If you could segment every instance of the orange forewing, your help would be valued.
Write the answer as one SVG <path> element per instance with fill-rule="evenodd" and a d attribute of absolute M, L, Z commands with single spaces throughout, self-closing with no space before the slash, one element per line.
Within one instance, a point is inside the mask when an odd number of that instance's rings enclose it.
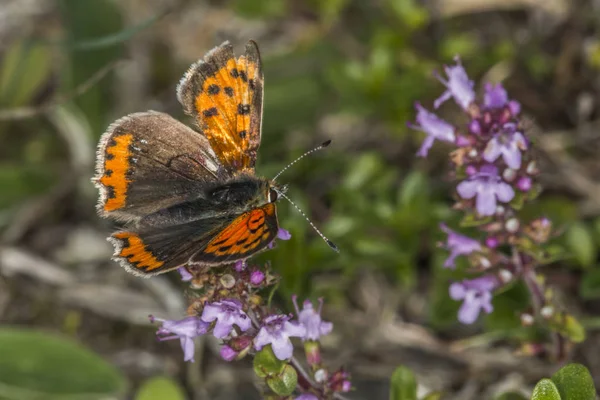
<path fill-rule="evenodd" d="M 235 59 L 232 46 L 226 42 L 209 53 L 204 60 L 193 66 L 183 79 L 178 90 L 180 98 L 186 111 L 196 117 L 201 128 L 224 165 L 231 170 L 253 172 L 256 159 L 256 153 L 260 142 L 262 111 L 262 100 L 263 80 L 258 49 L 255 43 L 250 41 L 246 47 L 246 54 Z"/>
<path fill-rule="evenodd" d="M 204 250 L 204 253 L 213 255 L 219 257 L 235 255 L 242 258 L 244 254 L 253 252 L 259 246 L 275 238 L 276 232 L 270 231 L 266 219 L 275 215 L 275 206 L 272 202 L 260 208 L 253 209 L 244 213 L 238 217 L 229 225 L 218 234 L 215 238 L 211 240 Z"/>

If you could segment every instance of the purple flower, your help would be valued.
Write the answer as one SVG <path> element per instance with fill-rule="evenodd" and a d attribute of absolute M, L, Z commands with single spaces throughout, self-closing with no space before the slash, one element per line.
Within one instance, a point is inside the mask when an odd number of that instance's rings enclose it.
<path fill-rule="evenodd" d="M 254 346 L 256 350 L 260 350 L 266 345 L 271 344 L 275 356 L 280 360 L 286 360 L 292 357 L 293 351 L 293 346 L 289 338 L 292 337 L 304 337 L 306 334 L 306 327 L 294 322 L 289 322 L 289 317 L 284 315 L 273 315 L 264 319 L 263 324 L 254 340 Z"/>
<path fill-rule="evenodd" d="M 224 338 L 228 336 L 233 328 L 234 324 L 238 326 L 241 331 L 247 331 L 251 326 L 251 320 L 242 309 L 242 305 L 240 301 L 236 299 L 227 299 L 215 302 L 211 304 L 206 304 L 202 314 L 201 319 L 206 322 L 210 322 L 217 320 L 216 324 L 213 331 L 213 335 L 217 338 Z"/>
<path fill-rule="evenodd" d="M 481 251 L 481 244 L 476 240 L 457 233 L 449 228 L 444 224 L 440 224 L 440 227 L 448 236 L 446 244 L 446 248 L 450 250 L 450 254 L 444 263 L 444 267 L 453 269 L 456 268 L 455 261 L 456 257 L 463 255 L 468 255 L 476 251 Z"/>
<path fill-rule="evenodd" d="M 521 133 L 516 130 L 516 125 L 513 123 L 508 123 L 503 126 L 503 130 L 490 139 L 483 153 L 483 158 L 490 163 L 495 161 L 501 154 L 504 161 L 510 168 L 517 170 L 521 167 L 521 150 L 526 150 L 527 147 L 525 139 Z"/>
<path fill-rule="evenodd" d="M 235 262 L 234 267 L 234 269 L 238 272 L 244 271 L 246 268 L 247 264 L 245 259 L 241 260 L 239 260 Z"/>
<path fill-rule="evenodd" d="M 184 267 L 181 267 L 177 269 L 180 274 L 182 282 L 183 281 L 189 281 L 193 279 L 193 275 Z"/>
<path fill-rule="evenodd" d="M 228 362 L 233 360 L 237 357 L 238 353 L 233 349 L 227 345 L 223 345 L 220 350 L 220 354 L 223 359 Z"/>
<path fill-rule="evenodd" d="M 450 285 L 449 290 L 450 297 L 455 300 L 463 300 L 463 303 L 458 312 L 458 320 L 464 324 L 471 324 L 476 320 L 481 310 L 490 313 L 494 310 L 491 302 L 492 296 L 492 292 L 498 285 L 496 278 L 489 275 L 469 280 L 464 280 L 461 282 L 456 282 Z"/>
<path fill-rule="evenodd" d="M 304 300 L 302 312 L 300 311 L 297 302 L 297 297 L 295 294 L 292 298 L 298 317 L 299 323 L 306 329 L 306 333 L 303 338 L 303 340 L 308 340 L 317 341 L 322 336 L 329 334 L 333 328 L 333 323 L 322 321 L 321 315 L 323 300 L 319 298 L 319 307 L 318 311 L 315 311 L 312 304 L 309 300 Z"/>
<path fill-rule="evenodd" d="M 444 69 L 448 78 L 446 81 L 441 76 L 437 75 L 435 76 L 448 88 L 434 103 L 434 108 L 437 108 L 451 97 L 453 97 L 459 106 L 466 110 L 475 99 L 474 82 L 469 79 L 467 73 L 460 63 L 458 55 L 455 59 L 456 65 L 454 66 L 445 66 Z"/>
<path fill-rule="evenodd" d="M 508 95 L 506 91 L 501 84 L 492 85 L 491 83 L 487 83 L 484 87 L 485 91 L 484 96 L 484 106 L 488 108 L 502 108 L 507 104 L 508 100 Z"/>
<path fill-rule="evenodd" d="M 291 239 L 291 233 L 285 229 L 281 228 L 279 228 L 276 238 L 277 239 L 283 240 L 287 240 Z M 269 250 L 275 247 L 275 240 L 274 240 L 267 246 Z"/>
<path fill-rule="evenodd" d="M 163 341 L 168 340 L 179 339 L 184 353 L 184 360 L 194 362 L 194 345 L 193 338 L 205 334 L 208 330 L 210 324 L 203 321 L 199 318 L 194 316 L 187 317 L 181 320 L 166 320 L 150 316 L 151 322 L 158 321 L 162 323 L 162 326 L 158 329 L 157 334 L 159 340 Z"/>
<path fill-rule="evenodd" d="M 454 142 L 455 138 L 454 132 L 455 128 L 450 124 L 439 118 L 434 114 L 428 111 L 417 102 L 414 107 L 418 110 L 416 119 L 418 125 L 409 124 L 408 126 L 413 129 L 419 130 L 426 133 L 427 135 L 416 155 L 423 157 L 426 157 L 435 140 L 436 139 L 449 142 Z"/>
<path fill-rule="evenodd" d="M 265 274 L 261 271 L 257 269 L 256 269 L 251 272 L 250 277 L 250 283 L 256 286 L 260 285 L 263 281 L 265 278 Z"/>
<path fill-rule="evenodd" d="M 466 199 L 470 199 L 476 196 L 476 208 L 478 213 L 483 216 L 489 216 L 494 214 L 496 209 L 496 200 L 503 202 L 508 202 L 512 200 L 515 194 L 511 186 L 502 180 L 499 175 L 496 167 L 488 164 L 481 167 L 480 171 L 457 185 L 457 191 L 461 198 Z"/>
<path fill-rule="evenodd" d="M 526 192 L 530 190 L 532 186 L 532 182 L 531 178 L 527 177 L 521 177 L 517 182 L 517 186 L 521 191 Z"/>
<path fill-rule="evenodd" d="M 277 239 L 283 240 L 287 240 L 291 239 L 291 233 L 285 229 L 281 228 L 279 228 L 277 235 Z"/>

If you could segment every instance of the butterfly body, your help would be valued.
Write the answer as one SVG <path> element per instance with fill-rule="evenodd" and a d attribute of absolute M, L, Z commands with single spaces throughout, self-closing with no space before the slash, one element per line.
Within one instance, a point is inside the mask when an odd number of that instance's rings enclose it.
<path fill-rule="evenodd" d="M 236 59 L 231 45 L 227 42 L 208 53 L 205 58 L 192 66 L 180 82 L 177 93 L 185 111 L 196 119 L 199 133 L 166 114 L 154 111 L 132 114 L 113 122 L 100 140 L 94 182 L 100 191 L 99 212 L 102 216 L 128 223 L 124 230 L 116 232 L 109 238 L 115 247 L 115 258 L 129 271 L 137 275 L 150 276 L 169 271 L 184 265 L 201 265 L 212 266 L 230 263 L 246 258 L 266 248 L 276 238 L 278 227 L 275 202 L 279 190 L 271 180 L 255 175 L 254 167 L 261 134 L 263 79 L 257 45 L 252 41 L 247 44 L 245 54 Z"/>

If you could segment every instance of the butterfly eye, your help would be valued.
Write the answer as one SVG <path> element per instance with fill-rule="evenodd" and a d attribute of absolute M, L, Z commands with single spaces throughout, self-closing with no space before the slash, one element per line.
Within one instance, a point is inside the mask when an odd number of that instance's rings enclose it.
<path fill-rule="evenodd" d="M 277 200 L 278 196 L 278 194 L 276 190 L 272 189 L 270 189 L 269 193 L 269 197 L 268 201 L 271 203 L 275 202 Z"/>

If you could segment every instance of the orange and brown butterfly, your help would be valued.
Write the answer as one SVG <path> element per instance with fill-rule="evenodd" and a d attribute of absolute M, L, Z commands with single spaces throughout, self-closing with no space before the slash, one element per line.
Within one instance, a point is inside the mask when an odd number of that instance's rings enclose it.
<path fill-rule="evenodd" d="M 150 276 L 170 271 L 184 265 L 221 265 L 244 259 L 266 248 L 276 237 L 279 229 L 275 202 L 280 191 L 272 181 L 255 175 L 255 163 L 261 136 L 263 97 L 263 75 L 258 47 L 253 40 L 246 45 L 245 54 L 235 59 L 232 45 L 226 42 L 212 50 L 201 60 L 191 66 L 178 85 L 177 96 L 185 112 L 196 119 L 199 131 L 194 130 L 164 113 L 150 111 L 128 115 L 111 124 L 100 140 L 94 182 L 101 192 L 97 210 L 103 216 L 127 223 L 126 227 L 109 237 L 115 248 L 115 258 L 129 271 L 137 275 Z"/>

